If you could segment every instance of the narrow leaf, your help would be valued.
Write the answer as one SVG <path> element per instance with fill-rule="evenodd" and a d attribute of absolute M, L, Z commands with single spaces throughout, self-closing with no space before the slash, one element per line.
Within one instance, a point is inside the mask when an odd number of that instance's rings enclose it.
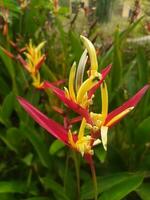
<path fill-rule="evenodd" d="M 48 167 L 50 166 L 50 157 L 48 151 L 48 145 L 45 144 L 45 143 L 38 134 L 39 133 L 35 133 L 35 130 L 31 130 L 31 129 L 24 125 L 22 125 L 20 130 L 20 134 L 21 132 L 30 142 L 33 146 L 37 153 L 43 166 Z"/>
<path fill-rule="evenodd" d="M 64 190 L 64 188 L 56 182 L 50 179 L 50 176 L 49 178 L 47 177 L 43 178 L 40 179 L 43 185 L 47 187 L 45 188 L 51 189 L 54 193 L 58 194 L 59 197 L 60 195 L 61 200 L 69 200 L 69 199 L 65 193 Z"/>

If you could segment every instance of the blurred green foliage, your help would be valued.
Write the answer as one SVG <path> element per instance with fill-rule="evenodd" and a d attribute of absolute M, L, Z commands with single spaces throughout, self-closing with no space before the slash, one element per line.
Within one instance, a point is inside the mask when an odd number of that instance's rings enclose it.
<path fill-rule="evenodd" d="M 34 122 L 24 111 L 16 101 L 16 96 L 19 95 L 24 97 L 54 119 L 61 122 L 63 121 L 62 117 L 53 110 L 51 106 L 60 106 L 60 103 L 52 93 L 48 94 L 49 101 L 44 93 L 35 89 L 31 86 L 31 81 L 26 72 L 18 62 L 9 58 L 0 50 L 0 143 L 0 153 L 1 157 L 0 168 L 0 199 L 5 200 L 47 200 L 51 199 L 77 200 L 75 199 L 89 200 L 94 198 L 94 194 L 93 185 L 88 167 L 81 157 L 62 145 L 60 142 L 56 141 Z M 100 145 L 96 147 L 94 159 L 97 173 L 98 189 L 99 199 L 102 200 L 133 200 L 137 199 L 148 200 L 150 195 L 149 187 L 150 165 L 150 93 L 148 92 L 132 114 L 130 115 L 114 128 L 109 131 L 109 136 L 108 153 L 104 152 Z M 78 61 L 81 55 L 83 48 L 79 37 L 80 33 L 74 29 L 74 21 L 70 20 L 68 10 L 61 8 L 57 14 L 53 14 L 53 6 L 52 1 L 35 0 L 31 0 L 27 6 L 23 10 L 17 1 L 4 0 L 3 6 L 9 10 L 8 33 L 5 37 L 1 30 L 0 37 L 0 45 L 16 55 L 16 51 L 9 43 L 10 39 L 15 42 L 21 49 L 28 43 L 30 38 L 37 44 L 44 40 L 46 41 L 45 51 L 47 55 L 47 59 L 41 70 L 41 77 L 50 81 L 56 81 L 62 79 L 67 79 L 71 64 L 74 60 Z M 122 31 L 116 28 L 109 46 L 101 44 L 100 48 L 99 65 L 100 70 L 110 63 L 113 63 L 112 70 L 108 76 L 107 81 L 109 86 L 109 111 L 121 104 L 135 93 L 139 89 L 150 80 L 150 62 L 148 54 L 150 46 L 141 46 L 137 44 L 128 43 L 127 38 L 131 35 L 133 30 L 142 22 L 142 18 Z M 89 38 L 97 43 L 100 39 L 101 35 L 97 34 L 97 30 L 93 26 L 93 31 L 89 31 Z M 97 91 L 95 109 L 98 113 L 100 109 L 100 95 Z M 77 184 L 78 176 L 80 176 L 80 183 L 81 189 L 77 193 Z M 61 105 L 62 109 L 67 109 Z"/>

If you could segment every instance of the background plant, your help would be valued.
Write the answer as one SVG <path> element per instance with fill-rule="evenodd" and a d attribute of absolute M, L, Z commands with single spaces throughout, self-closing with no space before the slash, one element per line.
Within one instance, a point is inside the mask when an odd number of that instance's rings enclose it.
<path fill-rule="evenodd" d="M 11 59 L 0 49 L 0 64 L 1 68 L 0 73 L 0 129 L 0 152 L 1 158 L 0 169 L 1 173 L 0 178 L 0 198 L 5 200 L 10 199 L 42 200 L 53 199 L 77 199 L 75 191 L 77 188 L 77 178 L 80 169 L 80 199 L 93 199 L 94 193 L 91 180 L 90 171 L 80 156 L 74 154 L 57 141 L 55 141 L 33 122 L 23 110 L 21 109 L 16 100 L 17 95 L 23 96 L 55 120 L 62 122 L 63 118 L 51 109 L 51 105 L 57 106 L 61 103 L 51 94 L 47 97 L 43 92 L 37 91 L 31 86 L 31 80 L 28 75 L 19 62 Z M 118 200 L 123 199 L 139 199 L 148 200 L 149 196 L 149 184 L 150 152 L 149 138 L 150 110 L 149 106 L 150 96 L 149 91 L 134 112 L 112 129 L 109 135 L 109 142 L 107 155 L 100 145 L 96 148 L 95 159 L 97 175 L 99 198 L 104 199 Z M 18 53 L 10 44 L 10 40 L 16 43 L 19 49 L 24 48 L 31 38 L 35 45 L 46 40 L 45 48 L 43 51 L 47 56 L 45 63 L 41 69 L 41 77 L 50 81 L 56 81 L 60 79 L 67 79 L 71 64 L 74 60 L 78 61 L 82 52 L 82 45 L 79 38 L 80 33 L 74 29 L 74 24 L 70 19 L 67 9 L 61 8 L 56 16 L 53 12 L 53 5 L 51 1 L 34 0 L 30 1 L 26 8 L 21 9 L 18 1 L 5 0 L 1 6 L 5 7 L 9 10 L 10 16 L 10 23 L 8 23 L 8 34 L 4 36 L 2 30 L 0 34 L 0 45 L 15 55 Z M 106 36 L 106 42 L 102 41 L 103 35 L 98 29 L 99 24 L 96 24 L 92 30 L 88 32 L 90 39 L 94 41 L 98 51 L 100 48 L 99 65 L 99 70 L 111 63 L 113 64 L 112 70 L 107 79 L 108 84 L 112 86 L 109 88 L 110 110 L 123 103 L 126 99 L 130 97 L 140 88 L 150 80 L 149 51 L 149 45 L 143 45 L 127 43 L 128 37 L 136 37 L 136 28 L 145 22 L 141 19 L 123 30 L 116 29 L 109 39 Z M 100 94 L 98 90 L 96 97 L 95 111 L 100 111 Z M 66 107 L 61 106 L 65 113 L 67 113 Z M 146 33 L 141 32 L 141 35 Z"/>

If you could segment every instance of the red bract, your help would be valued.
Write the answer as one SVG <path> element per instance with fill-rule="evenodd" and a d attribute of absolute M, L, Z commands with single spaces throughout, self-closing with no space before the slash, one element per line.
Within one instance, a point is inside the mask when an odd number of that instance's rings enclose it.
<path fill-rule="evenodd" d="M 39 73 L 37 73 L 41 65 L 45 59 L 45 53 L 43 56 L 41 53 L 41 49 L 46 42 L 41 43 L 36 47 L 32 46 L 32 42 L 29 43 L 27 56 L 28 60 L 30 60 L 30 55 L 39 52 L 38 59 L 34 59 L 33 62 L 29 62 L 30 66 L 30 70 L 34 82 L 34 86 L 42 90 L 49 89 L 70 109 L 79 114 L 76 118 L 69 120 L 65 112 L 61 109 L 57 107 L 53 106 L 53 109 L 64 117 L 64 127 L 53 120 L 47 117 L 28 102 L 22 98 L 18 96 L 18 101 L 34 120 L 38 123 L 56 138 L 60 140 L 72 148 L 81 153 L 81 155 L 87 157 L 92 156 L 94 152 L 92 148 L 101 142 L 106 150 L 107 148 L 107 135 L 108 129 L 117 123 L 131 111 L 138 103 L 149 88 L 150 86 L 149 84 L 146 85 L 135 94 L 132 98 L 127 101 L 122 105 L 114 110 L 108 114 L 108 92 L 106 83 L 104 79 L 105 79 L 111 68 L 111 64 L 102 70 L 102 73 L 98 73 L 98 65 L 97 58 L 94 46 L 88 39 L 83 36 L 80 36 L 86 48 L 81 57 L 77 69 L 76 67 L 76 63 L 74 62 L 71 68 L 68 80 L 68 88 L 61 89 L 56 86 L 64 82 L 64 80 L 59 81 L 52 83 L 46 81 L 40 82 L 40 77 Z M 101 95 L 102 109 L 101 113 L 95 113 L 90 111 L 91 108 L 90 105 L 93 104 L 93 100 L 94 94 L 100 86 L 101 91 Z M 88 58 L 87 52 L 90 58 L 91 65 L 87 73 L 89 77 L 84 81 L 84 76 L 86 63 Z M 79 131 L 71 133 L 71 128 L 73 124 L 80 121 L 81 121 Z M 17 58 L 23 64 L 26 69 L 28 69 L 26 62 L 20 57 Z M 100 139 L 96 138 L 100 137 Z"/>
<path fill-rule="evenodd" d="M 63 142 L 63 143 L 76 151 L 80 152 L 83 155 L 88 155 L 88 154 L 92 155 L 93 153 L 92 146 L 89 144 L 92 142 L 90 142 L 92 138 L 89 136 L 84 136 L 85 122 L 87 121 L 83 120 L 82 119 L 81 127 L 80 125 L 79 135 L 71 133 L 71 130 L 65 130 L 63 126 L 51 119 L 46 116 L 36 108 L 32 105 L 26 100 L 21 97 L 18 97 L 18 100 L 20 104 L 25 110 L 39 125 L 45 129 L 52 135 L 57 139 Z M 86 160 L 89 162 L 87 158 Z"/>
<path fill-rule="evenodd" d="M 131 98 L 122 105 L 114 110 L 108 114 L 104 124 L 107 124 L 117 116 L 121 113 L 125 111 L 125 110 L 136 106 L 139 102 L 148 89 L 149 89 L 150 85 L 148 84 L 146 85 L 141 89 Z M 116 124 L 118 122 L 124 117 L 125 117 L 127 113 L 121 117 L 113 123 L 110 125 L 112 126 Z"/>
<path fill-rule="evenodd" d="M 25 110 L 36 122 L 50 133 L 56 138 L 62 141 L 63 143 L 68 144 L 68 139 L 67 132 L 64 128 L 64 127 L 60 125 L 60 124 L 49 118 L 33 106 L 26 100 L 21 97 L 16 98 L 18 99 L 18 100 L 21 105 Z"/>
<path fill-rule="evenodd" d="M 83 108 L 79 105 L 73 101 L 67 98 L 64 91 L 56 87 L 52 84 L 47 81 L 44 82 L 42 87 L 45 89 L 48 88 L 52 90 L 63 103 L 64 101 L 65 105 L 66 105 L 75 112 L 86 118 L 86 120 L 89 122 L 87 123 L 92 123 L 90 117 L 89 113 L 88 113 L 87 109 Z"/>
<path fill-rule="evenodd" d="M 92 96 L 100 86 L 109 72 L 110 72 L 112 65 L 113 64 L 108 65 L 107 67 L 103 69 L 101 73 L 102 77 L 100 81 L 89 91 L 88 97 L 91 98 Z"/>
<path fill-rule="evenodd" d="M 69 99 L 66 95 L 64 91 L 56 87 L 52 84 L 47 81 L 45 81 L 42 86 L 43 90 L 44 89 L 48 88 L 52 90 L 62 102 L 75 112 L 79 114 L 85 118 L 87 122 L 88 123 L 92 124 L 92 122 L 89 115 L 88 110 L 88 109 L 81 107 L 80 104 L 79 104 L 71 99 Z M 90 99 L 93 94 L 94 94 L 97 89 L 101 84 L 109 72 L 111 68 L 111 65 L 108 66 L 104 69 L 102 71 L 101 78 L 98 82 L 89 92 L 89 97 Z"/>
<path fill-rule="evenodd" d="M 101 136 L 101 140 L 106 151 L 107 147 L 107 135 L 108 129 L 117 123 L 124 117 L 132 110 L 133 110 L 135 106 L 136 106 L 150 86 L 149 84 L 146 85 L 140 90 L 130 99 L 127 101 L 121 106 L 112 111 L 113 112 L 108 113 L 108 95 L 106 83 L 104 82 L 101 87 L 102 103 L 102 111 L 100 114 L 94 113 L 91 112 L 90 115 L 92 119 L 93 125 L 89 125 L 93 131 L 93 137 L 96 138 Z"/>

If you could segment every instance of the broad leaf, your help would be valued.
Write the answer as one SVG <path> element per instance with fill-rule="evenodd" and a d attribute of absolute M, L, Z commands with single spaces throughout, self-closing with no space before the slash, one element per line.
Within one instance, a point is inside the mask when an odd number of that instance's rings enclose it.
<path fill-rule="evenodd" d="M 27 188 L 26 189 L 26 184 L 22 182 L 12 181 L 1 181 L 0 184 L 0 193 L 25 193 L 25 192 Z"/>
<path fill-rule="evenodd" d="M 98 194 L 101 194 L 103 199 L 105 199 L 105 197 L 107 194 L 111 195 L 111 192 L 115 191 L 120 190 L 120 194 L 117 195 L 123 195 L 125 196 L 134 189 L 140 185 L 143 179 L 143 175 L 139 174 L 134 174 L 123 172 L 124 173 L 119 173 L 106 176 L 102 177 L 97 177 L 98 190 Z M 86 200 L 91 199 L 94 197 L 94 193 L 92 180 L 89 180 L 91 181 L 85 183 L 81 189 L 81 199 Z M 112 200 L 114 198 L 111 196 L 107 198 Z M 117 200 L 116 198 L 115 200 Z M 119 198 L 118 200 L 120 200 Z"/>
<path fill-rule="evenodd" d="M 140 187 L 136 189 L 137 194 L 138 193 L 142 200 L 149 200 L 150 198 L 150 183 L 143 183 Z"/>
<path fill-rule="evenodd" d="M 68 196 L 66 195 L 63 187 L 54 181 L 50 179 L 52 178 L 48 177 L 44 177 L 46 178 L 42 178 L 40 179 L 43 185 L 47 188 L 51 190 L 59 196 L 60 196 L 61 200 L 69 200 Z"/>
<path fill-rule="evenodd" d="M 41 162 L 45 167 L 49 167 L 50 165 L 50 157 L 48 152 L 48 148 L 44 141 L 41 138 L 38 134 L 37 132 L 36 134 L 34 129 L 31 129 L 26 126 L 27 125 L 22 125 L 20 130 L 26 138 L 30 141 L 37 153 L 39 157 Z"/>

